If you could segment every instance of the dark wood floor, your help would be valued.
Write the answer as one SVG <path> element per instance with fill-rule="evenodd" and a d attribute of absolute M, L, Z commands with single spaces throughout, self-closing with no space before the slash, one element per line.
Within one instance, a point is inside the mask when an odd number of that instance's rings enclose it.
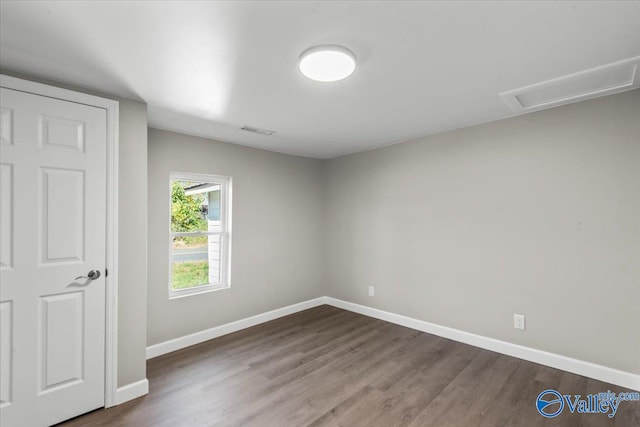
<path fill-rule="evenodd" d="M 610 390 L 615 392 L 626 391 L 619 387 L 463 344 L 328 306 L 321 306 L 229 335 L 148 361 L 149 395 L 107 410 L 99 410 L 70 421 L 65 426 L 264 426 L 513 426 L 640 426 L 640 402 L 622 402 L 613 421 L 601 414 L 571 414 L 566 410 L 555 419 L 547 420 L 537 413 L 534 403 L 538 394 L 549 387 L 566 394 L 587 394 Z"/>

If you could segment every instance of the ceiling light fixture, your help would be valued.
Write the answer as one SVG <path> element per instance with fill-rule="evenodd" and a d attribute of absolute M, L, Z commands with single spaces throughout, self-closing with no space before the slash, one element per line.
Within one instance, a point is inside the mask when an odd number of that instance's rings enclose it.
<path fill-rule="evenodd" d="M 332 82 L 341 80 L 351 75 L 354 71 L 356 67 L 356 59 L 354 54 L 348 49 L 344 47 L 335 45 L 324 45 L 310 48 L 304 51 L 299 57 L 298 66 L 303 75 L 313 80 L 323 82 Z"/>

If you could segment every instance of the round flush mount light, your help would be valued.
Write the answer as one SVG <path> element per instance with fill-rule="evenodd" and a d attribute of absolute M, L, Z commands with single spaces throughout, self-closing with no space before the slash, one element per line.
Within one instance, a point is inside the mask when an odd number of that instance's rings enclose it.
<path fill-rule="evenodd" d="M 349 76 L 354 72 L 356 65 L 356 59 L 354 54 L 348 49 L 344 47 L 335 45 L 324 45 L 310 48 L 304 51 L 299 57 L 298 66 L 303 75 L 313 80 L 323 82 L 332 82 L 341 80 Z"/>

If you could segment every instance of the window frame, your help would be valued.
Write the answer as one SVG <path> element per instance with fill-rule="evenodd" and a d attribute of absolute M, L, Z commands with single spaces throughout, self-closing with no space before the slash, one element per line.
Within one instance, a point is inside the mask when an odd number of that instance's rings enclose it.
<path fill-rule="evenodd" d="M 231 242 L 231 177 L 217 175 L 177 172 L 170 172 L 168 181 L 169 193 L 168 202 L 169 236 L 168 240 L 169 246 L 168 253 L 169 257 L 168 270 L 168 297 L 172 299 L 201 294 L 230 288 L 230 264 Z M 190 181 L 211 183 L 220 185 L 220 222 L 221 232 L 174 232 L 171 228 L 172 196 L 172 181 Z M 220 282 L 193 286 L 176 290 L 172 288 L 173 252 L 173 238 L 180 236 L 209 236 L 211 235 L 220 235 Z"/>

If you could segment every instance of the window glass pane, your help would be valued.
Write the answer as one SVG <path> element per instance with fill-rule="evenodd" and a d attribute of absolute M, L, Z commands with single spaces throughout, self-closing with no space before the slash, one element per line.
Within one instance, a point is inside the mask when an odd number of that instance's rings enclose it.
<path fill-rule="evenodd" d="M 173 289 L 181 289 L 210 283 L 209 278 L 209 253 L 208 244 L 209 236 L 180 236 L 173 238 L 172 245 L 172 272 L 171 283 Z"/>
<path fill-rule="evenodd" d="M 220 185 L 213 183 L 177 180 L 171 180 L 171 232 L 194 232 L 196 231 L 205 232 L 210 230 L 210 222 L 217 222 L 219 225 L 220 217 Z"/>

